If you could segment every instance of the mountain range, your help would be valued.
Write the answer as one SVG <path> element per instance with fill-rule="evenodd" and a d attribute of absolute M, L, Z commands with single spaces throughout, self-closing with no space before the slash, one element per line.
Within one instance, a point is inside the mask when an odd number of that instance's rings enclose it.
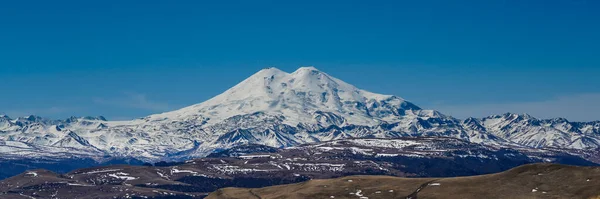
<path fill-rule="evenodd" d="M 433 110 L 426 110 L 400 97 L 373 93 L 357 88 L 312 67 L 301 67 L 290 74 L 275 68 L 263 69 L 224 92 L 202 103 L 176 110 L 127 121 L 108 121 L 103 117 L 73 117 L 63 120 L 53 120 L 35 116 L 11 118 L 5 115 L 0 116 L 0 157 L 4 159 L 45 158 L 50 159 L 73 158 L 90 158 L 101 162 L 108 157 L 119 158 L 133 158 L 147 162 L 168 161 L 179 161 L 203 156 L 245 144 L 259 144 L 277 148 L 291 147 L 303 144 L 350 138 L 444 137 L 448 137 L 485 145 L 539 149 L 551 148 L 563 150 L 587 158 L 587 152 L 597 150 L 600 145 L 600 121 L 588 122 L 571 122 L 563 118 L 547 119 L 537 119 L 529 115 L 508 113 L 481 118 L 458 119 Z"/>
<path fill-rule="evenodd" d="M 41 169 L 33 169 L 0 181 L 0 198 L 153 198 L 202 198 L 222 188 L 230 187 L 253 188 L 302 182 L 310 184 L 320 180 L 353 175 L 379 175 L 405 177 L 421 180 L 444 177 L 471 176 L 501 172 L 525 164 L 547 162 L 575 165 L 590 166 L 599 165 L 559 150 L 522 148 L 506 148 L 478 144 L 455 138 L 431 137 L 422 137 L 414 138 L 404 137 L 402 138 L 353 138 L 301 145 L 282 149 L 260 145 L 241 145 L 200 158 L 174 163 L 157 163 L 152 166 L 115 165 L 85 168 L 62 173 L 57 173 Z M 525 189 L 531 189 L 537 186 L 542 190 L 554 194 L 564 193 L 549 190 L 567 190 L 556 186 L 560 182 L 570 182 L 572 191 L 593 186 L 598 183 L 593 173 L 600 172 L 596 166 L 594 172 L 586 173 L 594 168 L 584 171 L 584 175 L 575 176 L 565 171 L 560 172 L 561 167 L 552 173 L 570 177 L 562 180 L 552 178 L 552 187 L 543 187 L 535 183 L 546 180 L 552 174 L 545 169 L 526 169 L 532 175 L 520 177 L 533 178 L 537 181 Z M 336 192 L 325 192 L 330 195 L 315 198 L 328 198 L 333 194 L 337 198 L 345 197 Z M 413 190 L 419 186 L 414 184 L 402 188 Z M 513 178 L 508 181 L 518 181 L 523 178 Z M 253 198 L 240 194 L 238 198 Z M 357 195 L 345 195 L 357 199 Z M 584 182 L 590 178 L 594 183 Z M 495 179 L 489 183 L 498 183 Z M 544 176 L 536 175 L 542 172 Z"/>

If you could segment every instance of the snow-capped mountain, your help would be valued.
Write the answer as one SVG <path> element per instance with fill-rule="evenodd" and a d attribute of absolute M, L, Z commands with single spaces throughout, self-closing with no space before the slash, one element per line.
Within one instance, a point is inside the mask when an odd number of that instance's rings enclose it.
<path fill-rule="evenodd" d="M 300 124 L 306 124 L 326 126 L 332 125 L 343 126 L 352 124 L 356 125 L 373 126 L 383 122 L 397 122 L 401 120 L 400 116 L 407 115 L 425 115 L 436 114 L 432 112 L 422 112 L 419 107 L 398 97 L 387 95 L 376 94 L 359 89 L 351 85 L 317 70 L 313 67 L 303 67 L 290 74 L 275 68 L 264 69 L 255 74 L 221 94 L 203 103 L 172 112 L 150 116 L 151 120 L 168 119 L 182 119 L 200 116 L 211 119 L 206 124 L 215 124 L 234 116 L 251 114 L 261 112 L 276 116 L 283 117 L 282 124 L 293 126 Z"/>
<path fill-rule="evenodd" d="M 263 69 L 221 94 L 205 102 L 170 112 L 153 115 L 130 121 L 107 121 L 101 117 L 70 118 L 66 120 L 49 120 L 35 116 L 12 119 L 7 116 L 0 116 L 0 155 L 4 157 L 28 157 L 73 155 L 78 156 L 104 156 L 131 157 L 149 161 L 165 159 L 183 159 L 206 156 L 212 152 L 243 144 L 253 143 L 276 147 L 288 147 L 302 144 L 354 137 L 364 137 L 383 138 L 413 136 L 444 136 L 485 144 L 540 148 L 549 147 L 571 149 L 597 149 L 600 145 L 600 122 L 576 123 L 563 119 L 539 120 L 527 115 L 506 114 L 478 119 L 470 118 L 462 121 L 433 110 L 425 110 L 399 97 L 377 94 L 362 90 L 311 67 L 303 67 L 289 74 L 275 68 Z"/>
<path fill-rule="evenodd" d="M 507 114 L 490 116 L 476 121 L 484 127 L 488 133 L 500 138 L 522 145 L 538 148 L 547 147 L 564 148 L 581 149 L 598 148 L 600 145 L 600 121 L 590 122 L 570 122 L 563 118 L 548 119 L 544 120 L 537 119 L 527 114 L 517 114 L 505 113 Z"/>

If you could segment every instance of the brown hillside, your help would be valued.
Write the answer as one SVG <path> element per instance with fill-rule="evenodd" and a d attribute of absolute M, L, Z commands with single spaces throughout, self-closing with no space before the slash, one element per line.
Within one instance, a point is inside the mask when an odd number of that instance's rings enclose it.
<path fill-rule="evenodd" d="M 249 198 L 272 199 L 329 198 L 354 198 L 373 199 L 406 198 L 410 196 L 414 199 L 441 199 L 462 198 L 466 199 L 521 198 L 567 198 L 598 199 L 600 195 L 600 167 L 582 167 L 551 164 L 531 164 L 512 169 L 501 173 L 477 176 L 450 178 L 405 178 L 382 176 L 353 176 L 341 178 L 322 180 L 313 180 L 301 183 L 253 189 L 227 188 L 216 191 L 209 195 L 207 199 L 244 199 Z"/>

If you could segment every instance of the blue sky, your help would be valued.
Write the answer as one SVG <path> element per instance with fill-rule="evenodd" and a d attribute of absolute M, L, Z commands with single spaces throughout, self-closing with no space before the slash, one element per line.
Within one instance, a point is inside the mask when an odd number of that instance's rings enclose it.
<path fill-rule="evenodd" d="M 562 116 L 572 120 L 600 120 L 600 25 L 600 2 L 584 0 L 560 1 L 543 0 L 437 1 L 237 1 L 94 1 L 24 1 L 3 2 L 0 8 L 0 79 L 3 83 L 0 99 L 0 112 L 14 117 L 31 114 L 55 118 L 90 115 L 103 115 L 110 119 L 127 119 L 175 109 L 201 102 L 220 93 L 264 67 L 273 66 L 290 72 L 301 66 L 313 65 L 321 70 L 361 88 L 374 92 L 401 96 L 425 108 L 436 109 L 460 118 L 508 112 L 528 113 L 541 118 Z"/>

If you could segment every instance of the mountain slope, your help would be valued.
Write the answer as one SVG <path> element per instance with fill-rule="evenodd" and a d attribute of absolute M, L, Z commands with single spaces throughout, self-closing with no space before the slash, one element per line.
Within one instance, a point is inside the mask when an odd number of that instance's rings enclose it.
<path fill-rule="evenodd" d="M 392 139 L 356 138 L 303 145 L 281 149 L 257 145 L 237 146 L 227 150 L 212 154 L 207 158 L 194 159 L 178 163 L 158 163 L 153 166 L 116 165 L 81 169 L 61 174 L 38 170 L 28 171 L 16 176 L 0 181 L 0 199 L 5 194 L 10 198 L 20 194 L 37 198 L 126 198 L 130 196 L 147 197 L 201 198 L 210 192 L 226 187 L 244 187 L 253 188 L 306 181 L 310 179 L 323 179 L 354 175 L 382 175 L 420 177 L 448 177 L 478 175 L 499 172 L 524 164 L 540 162 L 548 162 L 581 165 L 598 165 L 559 151 L 538 149 L 520 148 L 510 149 L 471 143 L 460 139 L 448 138 L 420 137 L 422 138 L 402 138 Z"/>
<path fill-rule="evenodd" d="M 375 94 L 357 88 L 318 70 L 313 67 L 303 67 L 290 74 L 286 73 L 275 68 L 263 69 L 225 92 L 203 103 L 172 112 L 150 116 L 151 119 L 174 118 L 188 118 L 192 116 L 201 115 L 212 119 L 207 124 L 214 124 L 236 115 L 243 115 L 261 112 L 284 117 L 283 123 L 294 127 L 300 123 L 325 126 L 332 125 L 342 126 L 348 124 L 372 126 L 382 122 L 399 122 L 399 116 L 406 115 L 408 111 L 414 110 L 418 112 L 420 108 L 413 104 L 395 96 Z M 331 113 L 334 117 L 323 115 L 314 116 L 316 111 Z"/>
<path fill-rule="evenodd" d="M 451 137 L 478 143 L 517 147 L 578 149 L 593 150 L 600 146 L 600 122 L 576 123 L 561 119 L 539 120 L 527 115 L 508 114 L 477 119 L 472 118 L 462 121 L 433 110 L 425 110 L 399 97 L 372 93 L 358 88 L 311 67 L 303 67 L 289 74 L 274 68 L 263 69 L 221 94 L 205 102 L 170 112 L 152 115 L 131 121 L 107 121 L 101 117 L 70 118 L 65 120 L 50 120 L 35 116 L 12 119 L 7 116 L 0 116 L 0 157 L 10 158 L 25 157 L 97 156 L 130 157 L 152 162 L 163 160 L 180 160 L 205 156 L 213 152 L 244 144 L 261 144 L 279 148 L 352 137 L 365 137 L 382 138 L 432 136 Z M 72 152 L 67 154 L 56 152 Z"/>

